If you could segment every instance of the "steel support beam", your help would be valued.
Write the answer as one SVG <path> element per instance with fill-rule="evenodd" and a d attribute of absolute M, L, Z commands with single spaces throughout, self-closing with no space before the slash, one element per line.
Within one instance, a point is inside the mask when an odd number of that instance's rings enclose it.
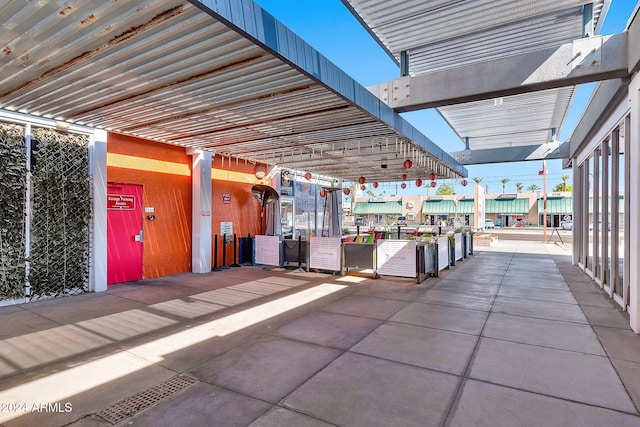
<path fill-rule="evenodd" d="M 485 62 L 414 76 L 408 76 L 367 88 L 373 93 L 398 112 L 404 112 L 512 95 L 534 91 L 575 85 L 586 82 L 621 78 L 629 76 L 628 51 L 628 37 L 626 32 L 609 36 L 599 36 L 580 39 L 557 47 Z"/>
<path fill-rule="evenodd" d="M 471 150 L 465 150 L 449 153 L 453 158 L 461 164 L 465 165 L 527 161 L 549 159 L 563 159 L 569 157 L 569 143 L 553 142 L 537 145 L 489 149 Z"/>

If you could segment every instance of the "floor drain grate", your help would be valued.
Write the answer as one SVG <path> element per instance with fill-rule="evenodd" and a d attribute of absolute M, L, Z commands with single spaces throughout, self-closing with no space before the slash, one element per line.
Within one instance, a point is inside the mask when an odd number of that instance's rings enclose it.
<path fill-rule="evenodd" d="M 196 379 L 186 376 L 178 375 L 148 389 L 120 401 L 111 406 L 96 413 L 97 416 L 114 425 L 152 406 L 176 393 L 181 391 L 197 382 Z"/>

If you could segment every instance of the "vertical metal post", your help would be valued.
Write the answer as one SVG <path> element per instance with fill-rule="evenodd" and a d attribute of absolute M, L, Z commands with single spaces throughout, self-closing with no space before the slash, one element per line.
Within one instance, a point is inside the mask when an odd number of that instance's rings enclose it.
<path fill-rule="evenodd" d="M 32 175 L 31 142 L 31 135 L 32 129 L 31 124 L 27 123 L 25 126 L 25 143 L 27 163 L 25 206 L 26 215 L 25 218 L 25 284 L 25 301 L 29 301 L 31 293 L 29 277 L 30 273 L 30 252 L 32 215 L 32 194 L 33 190 Z"/>
<path fill-rule="evenodd" d="M 593 260 L 592 271 L 594 280 L 599 281 L 599 286 L 603 286 L 601 280 L 599 280 L 600 274 L 600 258 L 599 251 L 601 243 L 600 242 L 600 231 L 598 225 L 601 213 L 601 191 L 600 180 L 601 168 L 600 170 L 601 154 L 600 149 L 595 149 L 593 156 L 593 161 L 594 165 L 593 172 L 593 217 L 591 221 L 592 226 L 593 238 L 592 248 L 593 254 Z"/>
<path fill-rule="evenodd" d="M 400 67 L 401 75 L 402 77 L 409 76 L 409 51 L 405 50 L 404 50 L 400 52 Z"/>
<path fill-rule="evenodd" d="M 229 269 L 230 267 L 226 265 L 226 252 L 227 236 L 228 235 L 224 234 L 222 235 L 223 239 L 222 250 L 222 262 L 221 269 Z"/>
<path fill-rule="evenodd" d="M 583 6 L 583 38 L 592 37 L 594 34 L 594 30 L 593 7 L 593 3 L 588 3 Z"/>
<path fill-rule="evenodd" d="M 542 163 L 543 185 L 543 243 L 547 243 L 547 179 L 546 160 L 543 160 Z"/>
<path fill-rule="evenodd" d="M 238 263 L 237 250 L 237 236 L 235 232 L 233 235 L 233 246 L 234 244 L 233 251 L 233 262 L 231 265 L 231 267 L 240 267 L 242 266 Z"/>
<path fill-rule="evenodd" d="M 623 270 L 623 307 L 628 312 L 630 298 L 631 264 L 630 266 L 631 252 L 631 233 L 630 229 L 631 219 L 631 201 L 630 201 L 631 187 L 631 115 L 626 115 L 624 123 L 625 128 L 624 139 L 624 205 L 624 250 L 623 257 L 624 261 Z"/>
<path fill-rule="evenodd" d="M 611 154 L 609 149 L 610 145 L 610 138 L 606 138 L 601 143 L 601 189 L 602 208 L 601 217 L 602 227 L 598 221 L 598 228 L 602 228 L 601 257 L 600 281 L 606 292 L 606 285 L 610 285 L 607 292 L 611 298 L 613 289 L 608 281 L 609 265 L 609 232 L 608 228 L 609 220 L 609 202 L 610 198 L 608 177 L 609 171 L 609 158 Z M 596 227 L 595 222 L 593 227 Z"/>
<path fill-rule="evenodd" d="M 610 195 L 611 199 L 611 239 L 609 243 L 611 248 L 611 264 L 609 282 L 611 289 L 612 295 L 617 292 L 619 296 L 622 296 L 619 277 L 619 191 L 620 187 L 619 182 L 619 176 L 620 170 L 619 166 L 620 156 L 620 151 L 619 147 L 620 139 L 620 128 L 616 128 L 612 133 L 611 146 L 611 191 Z"/>
<path fill-rule="evenodd" d="M 213 265 L 212 271 L 221 271 L 221 267 L 220 269 L 217 265 L 218 253 L 218 234 L 214 235 L 214 267 Z"/>

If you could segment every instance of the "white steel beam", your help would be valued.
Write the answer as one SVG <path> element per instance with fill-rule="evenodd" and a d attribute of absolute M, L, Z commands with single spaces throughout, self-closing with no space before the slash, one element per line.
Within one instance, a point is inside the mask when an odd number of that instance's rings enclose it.
<path fill-rule="evenodd" d="M 398 112 L 404 112 L 525 93 L 540 90 L 571 86 L 581 83 L 625 77 L 629 76 L 627 32 L 608 36 L 598 36 L 576 40 L 558 47 L 470 65 L 413 76 L 401 77 L 390 82 L 377 85 L 368 88 L 371 92 Z"/>
<path fill-rule="evenodd" d="M 537 145 L 486 149 L 466 150 L 451 152 L 450 155 L 458 162 L 463 165 L 512 162 L 551 159 L 563 159 L 569 157 L 569 142 L 562 143 L 557 141 L 553 141 L 548 143 Z"/>

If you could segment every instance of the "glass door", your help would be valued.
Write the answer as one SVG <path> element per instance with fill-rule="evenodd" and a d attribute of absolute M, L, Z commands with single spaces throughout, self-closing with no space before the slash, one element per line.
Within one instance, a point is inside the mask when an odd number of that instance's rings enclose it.
<path fill-rule="evenodd" d="M 288 239 L 292 239 L 294 235 L 294 198 L 281 197 L 280 202 L 280 210 L 281 226 L 282 234 L 283 238 Z"/>

